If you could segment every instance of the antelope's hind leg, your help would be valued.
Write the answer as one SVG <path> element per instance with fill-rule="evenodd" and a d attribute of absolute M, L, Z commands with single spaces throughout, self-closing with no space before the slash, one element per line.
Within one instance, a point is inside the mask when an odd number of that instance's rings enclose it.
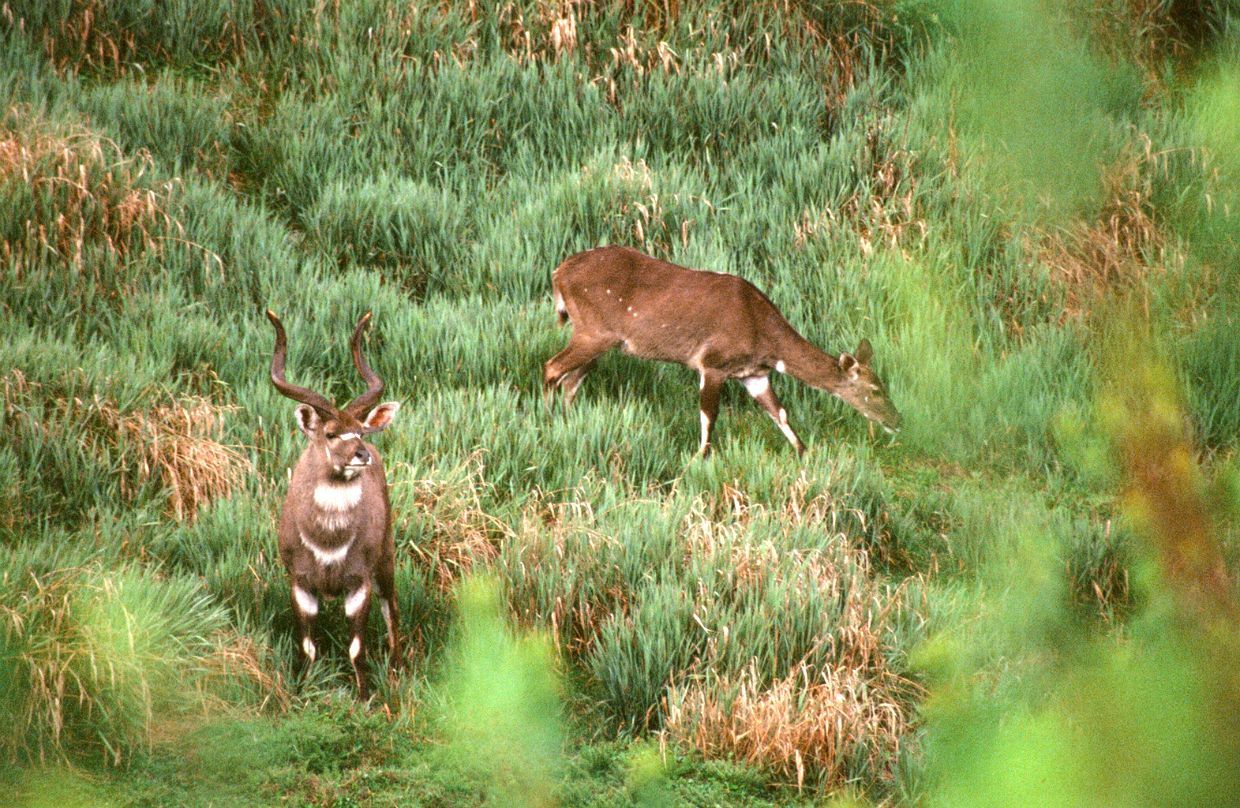
<path fill-rule="evenodd" d="M 544 399 L 549 408 L 555 389 L 562 387 L 565 391 L 565 406 L 571 404 L 578 388 L 598 357 L 613 347 L 617 343 L 609 340 L 587 340 L 578 336 L 576 331 L 567 346 L 544 364 L 543 377 Z"/>

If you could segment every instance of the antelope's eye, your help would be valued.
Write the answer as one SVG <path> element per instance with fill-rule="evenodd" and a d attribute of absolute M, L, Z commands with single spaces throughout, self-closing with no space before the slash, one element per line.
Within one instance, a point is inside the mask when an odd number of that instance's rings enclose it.
<path fill-rule="evenodd" d="M 329 439 L 335 440 L 339 435 L 335 432 L 328 431 L 325 436 Z"/>

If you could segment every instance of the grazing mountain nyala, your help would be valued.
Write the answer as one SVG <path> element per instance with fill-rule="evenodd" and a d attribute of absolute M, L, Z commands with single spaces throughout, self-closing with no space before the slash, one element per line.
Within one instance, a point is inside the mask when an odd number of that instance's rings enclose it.
<path fill-rule="evenodd" d="M 395 400 L 376 405 L 384 390 L 383 380 L 368 366 L 361 353 L 361 338 L 371 315 L 367 313 L 358 322 L 350 342 L 354 364 L 369 388 L 341 410 L 323 395 L 288 382 L 284 376 L 287 346 L 284 328 L 274 312 L 266 312 L 276 331 L 276 339 L 270 380 L 283 395 L 298 402 L 294 415 L 308 442 L 292 473 L 278 529 L 280 556 L 289 574 L 294 612 L 307 666 L 317 657 L 313 631 L 321 597 L 342 595 L 351 638 L 348 650 L 360 698 L 368 694 L 364 672 L 364 639 L 372 594 L 378 597 L 386 627 L 388 648 L 393 662 L 398 658 L 398 618 L 394 584 L 395 559 L 388 492 L 381 457 L 362 436 L 387 428 L 400 408 Z"/>
<path fill-rule="evenodd" d="M 773 393 L 769 379 L 772 370 L 793 375 L 809 385 L 830 392 L 891 433 L 899 428 L 901 418 L 871 365 L 872 347 L 864 338 L 854 353 L 826 354 L 800 335 L 761 291 L 738 276 L 681 267 L 621 246 L 608 246 L 571 255 L 552 274 L 553 299 L 561 324 L 570 320 L 574 331 L 566 348 L 544 363 L 544 388 L 549 399 L 557 388 L 563 388 L 567 405 L 598 357 L 615 347 L 638 358 L 681 363 L 700 374 L 700 454 L 708 454 L 722 386 L 730 378 L 738 379 L 800 454 L 805 447 L 789 425 L 787 412 Z"/>

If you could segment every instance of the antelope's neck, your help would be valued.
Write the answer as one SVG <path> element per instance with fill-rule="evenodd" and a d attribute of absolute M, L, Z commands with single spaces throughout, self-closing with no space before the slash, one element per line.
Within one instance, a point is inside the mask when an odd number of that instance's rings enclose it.
<path fill-rule="evenodd" d="M 834 392 L 840 387 L 843 377 L 836 357 L 820 349 L 792 330 L 789 336 L 783 340 L 778 358 L 783 362 L 787 373 L 794 376 L 812 387 Z"/>

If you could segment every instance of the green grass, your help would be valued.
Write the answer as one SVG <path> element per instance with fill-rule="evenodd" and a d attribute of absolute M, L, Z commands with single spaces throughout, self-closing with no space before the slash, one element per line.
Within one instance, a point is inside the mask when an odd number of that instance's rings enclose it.
<path fill-rule="evenodd" d="M 1226 660 L 1230 651 L 1163 619 L 1180 597 L 1141 509 L 1157 505 L 1123 462 L 1127 432 L 1106 409 L 1126 382 L 1183 422 L 1188 489 L 1229 562 L 1238 559 L 1236 459 L 1240 417 L 1236 12 L 1210 3 L 1195 22 L 1162 5 L 1071 4 L 1053 13 L 1026 3 L 551 3 L 183 3 L 13 2 L 0 38 L 0 377 L 0 697 L 7 782 L 30 804 L 378 804 L 753 805 L 842 800 L 961 803 L 945 781 L 1000 802 L 1073 755 L 1072 722 L 1115 719 L 1161 751 L 1148 716 L 1183 707 L 1177 735 L 1204 744 L 1227 733 L 1201 716 L 1237 701 L 1192 654 Z M 891 443 L 838 401 L 788 378 L 774 383 L 809 451 L 802 460 L 739 387 L 725 389 L 713 458 L 697 461 L 697 378 L 682 367 L 604 356 L 568 413 L 545 409 L 540 365 L 566 343 L 551 306 L 549 272 L 572 251 L 622 242 L 678 263 L 736 273 L 758 284 L 807 338 L 837 354 L 866 337 L 907 426 Z M 268 306 L 288 324 L 290 378 L 344 401 L 358 391 L 346 344 L 351 323 L 373 311 L 367 354 L 404 407 L 380 442 L 390 480 L 407 655 L 368 707 L 352 704 L 340 607 L 326 607 L 322 664 L 300 679 L 287 584 L 275 553 L 275 517 L 301 436 L 266 374 L 272 348 Z M 1107 362 L 1128 332 L 1147 334 L 1141 361 L 1119 371 Z M 461 582 L 480 572 L 495 582 L 498 605 Z M 1087 794 L 1104 767 L 1081 763 L 1081 781 Z"/>

